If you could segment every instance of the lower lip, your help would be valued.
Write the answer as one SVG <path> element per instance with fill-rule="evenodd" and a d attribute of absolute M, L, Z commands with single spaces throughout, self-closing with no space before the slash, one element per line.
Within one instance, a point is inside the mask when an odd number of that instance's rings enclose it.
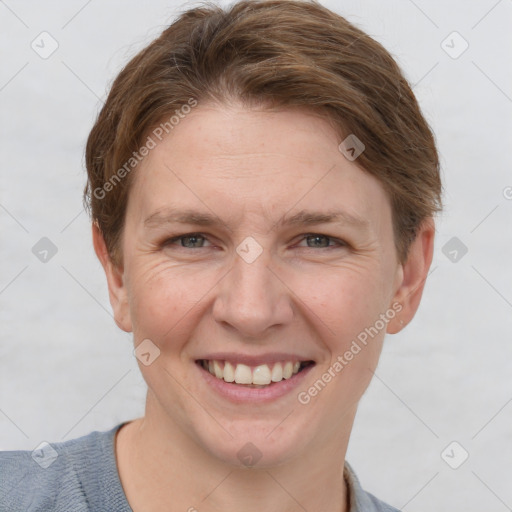
<path fill-rule="evenodd" d="M 253 388 L 233 383 L 228 383 L 223 380 L 216 377 L 202 367 L 199 363 L 195 363 L 195 365 L 208 385 L 216 391 L 217 393 L 235 403 L 246 403 L 250 402 L 254 403 L 269 402 L 289 394 L 301 384 L 308 373 L 315 365 L 311 364 L 290 378 L 272 384 L 264 388 Z"/>

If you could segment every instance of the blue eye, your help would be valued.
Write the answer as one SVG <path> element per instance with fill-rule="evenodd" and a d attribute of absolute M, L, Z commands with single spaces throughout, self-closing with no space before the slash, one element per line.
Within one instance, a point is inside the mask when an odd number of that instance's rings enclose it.
<path fill-rule="evenodd" d="M 205 243 L 211 244 L 206 237 L 206 236 L 200 233 L 187 233 L 167 239 L 163 242 L 162 246 L 168 246 L 177 245 L 182 248 L 193 249 L 198 249 L 208 247 Z M 307 248 L 326 249 L 340 247 L 346 247 L 348 244 L 342 240 L 318 233 L 303 234 L 299 244 L 306 240 Z M 301 248 L 306 246 L 297 246 Z"/>
<path fill-rule="evenodd" d="M 308 248 L 326 248 L 333 247 L 332 242 L 333 242 L 339 246 L 346 246 L 347 244 L 341 240 L 336 239 L 322 234 L 306 234 L 302 240 L 306 240 L 308 244 Z M 312 242 L 313 245 L 309 245 L 309 242 Z"/>
<path fill-rule="evenodd" d="M 181 241 L 181 247 L 188 248 L 202 248 L 204 243 L 206 239 L 202 234 L 196 233 L 191 233 L 189 234 L 181 235 L 170 239 L 165 241 L 163 245 L 171 245 L 178 241 Z"/>

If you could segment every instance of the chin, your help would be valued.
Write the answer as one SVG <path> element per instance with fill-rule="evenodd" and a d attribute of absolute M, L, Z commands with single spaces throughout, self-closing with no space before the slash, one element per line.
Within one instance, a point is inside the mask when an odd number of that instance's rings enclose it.
<path fill-rule="evenodd" d="M 305 442 L 304 431 L 300 436 L 296 425 L 291 428 L 276 428 L 279 422 L 246 419 L 232 423 L 229 428 L 232 437 L 225 433 L 220 437 L 217 432 L 205 439 L 204 432 L 200 436 L 200 441 L 205 451 L 210 453 L 215 458 L 229 465 L 257 469 L 267 469 L 285 464 L 296 456 Z"/>

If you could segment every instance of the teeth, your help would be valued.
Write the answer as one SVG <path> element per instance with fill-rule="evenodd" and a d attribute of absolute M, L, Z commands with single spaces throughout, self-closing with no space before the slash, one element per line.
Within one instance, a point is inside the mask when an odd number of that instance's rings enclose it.
<path fill-rule="evenodd" d="M 265 364 L 252 368 L 244 364 L 238 364 L 234 365 L 227 361 L 224 362 L 215 360 L 211 361 L 202 360 L 202 366 L 217 378 L 222 379 L 226 382 L 244 385 L 267 386 L 274 382 L 279 382 L 284 379 L 288 379 L 300 371 L 301 363 L 297 361 L 278 362 L 274 363 L 272 368 Z"/>
<path fill-rule="evenodd" d="M 223 376 L 222 377 L 225 382 L 234 382 L 235 378 L 235 372 L 233 366 L 228 362 L 226 362 L 224 366 L 223 372 Z"/>
<path fill-rule="evenodd" d="M 235 382 L 238 384 L 252 384 L 252 375 L 250 367 L 242 364 L 237 364 L 235 371 Z"/>
<path fill-rule="evenodd" d="M 218 362 L 219 361 L 214 361 L 214 373 L 217 378 L 222 379 L 223 377 L 223 372 L 221 367 Z"/>
<path fill-rule="evenodd" d="M 271 382 L 271 373 L 269 367 L 266 365 L 260 365 L 255 368 L 252 375 L 252 383 L 259 385 L 269 385 Z"/>
<path fill-rule="evenodd" d="M 280 364 L 275 364 L 272 371 L 271 380 L 274 382 L 278 382 L 282 380 L 283 378 L 283 369 L 281 364 L 279 363 Z"/>
<path fill-rule="evenodd" d="M 289 362 L 286 362 L 283 368 L 283 377 L 284 379 L 288 379 L 292 376 L 293 372 L 293 363 Z"/>

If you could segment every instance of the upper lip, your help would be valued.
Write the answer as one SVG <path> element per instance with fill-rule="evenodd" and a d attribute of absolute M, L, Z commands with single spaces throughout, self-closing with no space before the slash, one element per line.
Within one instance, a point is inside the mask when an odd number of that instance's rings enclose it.
<path fill-rule="evenodd" d="M 266 364 L 271 364 L 282 361 L 293 361 L 306 362 L 310 361 L 314 362 L 312 358 L 304 357 L 290 353 L 268 353 L 260 355 L 253 355 L 228 352 L 219 352 L 215 353 L 206 354 L 195 360 L 207 360 L 211 361 L 215 360 L 220 361 L 228 361 L 232 363 L 240 363 L 249 366 L 256 366 Z"/>

